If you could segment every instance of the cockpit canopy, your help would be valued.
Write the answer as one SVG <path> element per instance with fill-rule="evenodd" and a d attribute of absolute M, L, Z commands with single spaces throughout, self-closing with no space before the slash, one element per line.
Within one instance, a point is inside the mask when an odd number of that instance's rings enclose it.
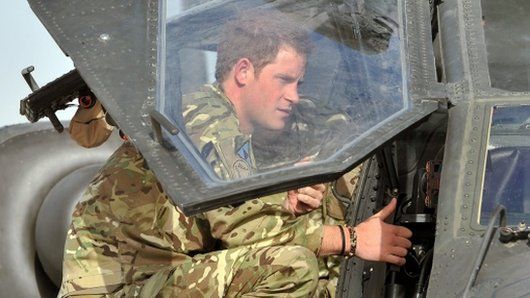
<path fill-rule="evenodd" d="M 82 76 L 120 127 L 140 151 L 170 197 L 185 213 L 190 214 L 317 182 L 330 181 L 350 169 L 390 138 L 438 108 L 438 101 L 423 90 L 436 83 L 430 37 L 417 34 L 430 27 L 428 4 L 411 6 L 403 1 L 323 1 L 217 0 L 213 1 L 162 1 L 132 2 L 118 6 L 101 1 L 85 3 L 80 7 L 59 7 L 54 2 L 33 4 L 35 11 L 47 26 L 65 52 L 71 56 Z M 282 127 L 266 127 L 245 118 L 233 102 L 234 98 L 215 75 L 220 40 L 227 23 L 249 15 L 263 15 L 274 14 L 298 29 L 307 32 L 309 43 L 302 71 L 295 79 L 296 102 L 276 107 L 282 119 Z M 222 175 L 207 155 L 216 144 L 202 138 L 199 145 L 187 126 L 185 115 L 193 103 L 194 94 L 213 86 L 236 121 L 234 133 L 245 140 L 231 145 L 232 155 L 248 162 L 244 167 L 229 158 L 222 163 L 226 168 L 239 171 L 239 175 Z M 49 20 L 45 12 L 51 10 L 59 10 L 73 19 Z M 89 27 L 73 22 L 78 12 L 85 21 L 98 17 Z M 251 112 L 268 122 L 268 113 L 255 105 Z M 257 95 L 263 99 L 284 98 L 272 95 L 274 88 Z M 225 133 L 227 124 L 221 121 L 212 135 Z M 241 122 L 254 124 L 249 132 L 241 128 Z M 412 45 L 424 44 L 414 52 L 406 50 Z M 211 116 L 204 113 L 197 120 Z M 273 23 L 264 28 L 273 30 Z M 83 42 L 75 42 L 82 36 Z"/>
<path fill-rule="evenodd" d="M 197 6 L 173 2 L 167 4 L 159 46 L 161 54 L 159 62 L 160 71 L 158 109 L 178 127 L 181 132 L 186 132 L 186 124 L 183 118 L 187 106 L 195 104 L 182 99 L 198 91 L 206 84 L 220 84 L 215 77 L 219 38 L 226 22 L 253 14 L 257 17 L 269 14 L 290 20 L 293 25 L 307 30 L 313 50 L 306 60 L 305 73 L 298 89 L 300 102 L 292 105 L 292 111 L 283 130 L 277 131 L 257 126 L 252 133 L 252 147 L 256 161 L 257 173 L 270 172 L 292 166 L 302 160 L 315 163 L 328 160 L 345 149 L 363 134 L 368 134 L 384 122 L 409 108 L 403 79 L 402 38 L 397 1 L 369 4 L 359 11 L 349 2 L 318 1 L 290 2 L 284 1 L 211 1 Z M 181 143 L 189 142 L 185 136 L 178 135 L 167 139 L 176 147 Z M 203 169 L 206 173 L 212 170 L 204 159 Z M 263 100 L 274 95 L 262 94 Z M 274 25 L 272 19 L 268 17 L 270 28 Z M 201 156 L 201 152 L 195 151 L 192 155 Z M 216 177 L 224 179 L 233 179 L 228 177 Z M 195 144 L 188 144 L 188 148 Z"/>

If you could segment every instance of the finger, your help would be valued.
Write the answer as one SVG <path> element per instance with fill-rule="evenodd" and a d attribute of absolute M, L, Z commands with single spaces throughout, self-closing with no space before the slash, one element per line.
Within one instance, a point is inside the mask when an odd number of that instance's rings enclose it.
<path fill-rule="evenodd" d="M 407 255 L 408 251 L 408 250 L 402 247 L 396 247 L 398 246 L 391 248 L 391 254 L 392 254 L 399 257 L 405 257 Z"/>
<path fill-rule="evenodd" d="M 321 203 L 321 200 L 316 199 L 313 197 L 308 195 L 302 194 L 299 193 L 297 197 L 299 202 L 300 202 L 314 209 L 320 207 Z"/>
<path fill-rule="evenodd" d="M 396 198 L 392 198 L 391 202 L 377 213 L 372 216 L 374 217 L 378 217 L 382 219 L 383 220 L 393 213 L 396 207 L 397 202 Z"/>
<path fill-rule="evenodd" d="M 323 194 L 322 192 L 311 187 L 303 187 L 305 188 L 300 188 L 298 191 L 299 194 L 304 194 L 320 200 L 323 198 Z"/>
<path fill-rule="evenodd" d="M 297 191 L 293 190 L 291 190 L 287 192 L 287 200 L 290 202 L 295 202 L 297 199 L 297 193 L 298 195 Z"/>
<path fill-rule="evenodd" d="M 399 247 L 406 248 L 406 249 L 410 248 L 412 244 L 411 241 L 405 238 L 401 237 L 394 237 L 392 244 Z"/>
<path fill-rule="evenodd" d="M 326 188 L 325 184 L 317 184 L 310 187 L 318 191 L 323 192 L 327 189 Z"/>
<path fill-rule="evenodd" d="M 410 229 L 400 226 L 395 226 L 395 232 L 394 230 L 395 235 L 406 238 L 408 238 L 412 237 L 412 232 Z"/>
<path fill-rule="evenodd" d="M 298 208 L 298 214 L 301 215 L 299 214 L 304 214 L 310 212 L 314 210 L 314 208 L 312 208 L 305 204 L 299 204 L 297 210 Z"/>
<path fill-rule="evenodd" d="M 405 262 L 405 258 L 390 254 L 388 255 L 387 255 L 382 259 L 386 262 L 400 266 L 404 265 L 406 261 Z"/>

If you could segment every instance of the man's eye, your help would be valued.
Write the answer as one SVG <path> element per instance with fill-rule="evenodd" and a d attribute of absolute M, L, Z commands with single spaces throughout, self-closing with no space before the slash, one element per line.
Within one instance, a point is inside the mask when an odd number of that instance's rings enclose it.
<path fill-rule="evenodd" d="M 296 81 L 297 79 L 288 75 L 278 75 L 277 78 L 281 81 L 279 82 L 290 84 L 288 83 L 292 83 Z"/>

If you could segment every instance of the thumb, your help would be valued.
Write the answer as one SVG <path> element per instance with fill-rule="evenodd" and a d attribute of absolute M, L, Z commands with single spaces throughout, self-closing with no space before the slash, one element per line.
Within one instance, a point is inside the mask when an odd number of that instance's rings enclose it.
<path fill-rule="evenodd" d="M 395 211 L 397 200 L 396 198 L 392 198 L 391 202 L 377 213 L 373 215 L 373 217 L 377 217 L 381 219 L 382 220 L 384 220 Z"/>

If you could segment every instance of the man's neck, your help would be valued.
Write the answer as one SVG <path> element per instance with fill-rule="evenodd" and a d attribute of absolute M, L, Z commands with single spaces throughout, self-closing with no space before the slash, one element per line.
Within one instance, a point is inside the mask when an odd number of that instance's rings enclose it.
<path fill-rule="evenodd" d="M 226 82 L 219 83 L 222 90 L 231 103 L 234 108 L 237 117 L 239 122 L 239 129 L 242 133 L 249 134 L 253 132 L 252 126 L 248 119 L 243 115 L 247 115 L 243 109 L 241 89 L 232 82 Z"/>

